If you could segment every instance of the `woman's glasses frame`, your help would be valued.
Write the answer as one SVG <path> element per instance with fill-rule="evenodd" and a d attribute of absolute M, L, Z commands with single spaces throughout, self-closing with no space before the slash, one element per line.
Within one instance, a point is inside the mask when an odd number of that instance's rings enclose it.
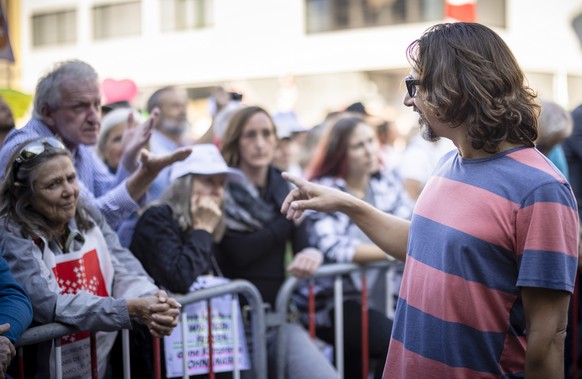
<path fill-rule="evenodd" d="M 14 181 L 17 182 L 17 177 L 18 171 L 21 165 L 25 162 L 31 160 L 45 152 L 48 149 L 65 149 L 64 145 L 61 141 L 54 137 L 46 137 L 44 138 L 36 139 L 28 143 L 20 149 L 19 153 L 18 153 L 13 162 L 13 166 L 12 168 Z"/>

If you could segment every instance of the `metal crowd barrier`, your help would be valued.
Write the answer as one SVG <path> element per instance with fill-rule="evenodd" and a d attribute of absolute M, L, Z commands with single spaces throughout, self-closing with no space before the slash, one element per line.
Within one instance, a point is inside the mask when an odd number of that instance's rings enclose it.
<path fill-rule="evenodd" d="M 252 284 L 245 280 L 234 280 L 229 283 L 188 293 L 183 296 L 176 296 L 177 301 L 184 305 L 200 301 L 227 294 L 243 294 L 248 300 L 251 310 L 252 346 L 253 344 L 253 363 L 252 368 L 254 372 L 253 378 L 260 379 L 267 379 L 266 327 L 262 298 L 257 288 Z M 187 356 L 185 348 L 184 338 L 185 334 L 183 329 L 182 337 L 183 339 L 184 358 Z M 185 326 L 185 312 L 182 312 L 182 325 Z M 186 367 L 185 369 L 184 379 L 188 378 Z"/>
<path fill-rule="evenodd" d="M 280 288 L 276 301 L 274 316 L 269 319 L 269 325 L 281 326 L 287 321 L 289 306 L 293 292 L 302 281 L 329 276 L 334 276 L 335 337 L 335 365 L 340 379 L 344 378 L 343 333 L 343 276 L 358 271 L 365 271 L 369 269 L 383 269 L 386 273 L 386 284 L 385 293 L 388 295 L 392 279 L 389 269 L 392 263 L 387 262 L 376 262 L 363 265 L 348 263 L 326 264 L 321 266 L 310 279 L 299 279 L 295 277 L 289 277 Z M 362 378 L 368 378 L 368 362 L 367 343 L 368 339 L 367 316 L 367 290 L 366 275 L 362 275 L 362 353 L 363 367 Z M 277 379 L 284 379 L 284 372 L 287 341 L 287 337 L 284 328 L 280 328 L 278 333 L 277 350 Z M 390 297 L 386 295 L 386 315 L 391 318 L 394 303 Z M 314 309 L 313 296 L 310 290 L 310 314 Z M 309 328 L 313 339 L 315 326 L 311 323 Z"/>
<path fill-rule="evenodd" d="M 177 301 L 184 305 L 206 300 L 210 307 L 210 299 L 227 294 L 241 294 L 245 296 L 251 308 L 252 354 L 252 362 L 253 378 L 260 379 L 267 379 L 266 341 L 265 334 L 266 326 L 262 298 L 256 287 L 246 280 L 234 280 L 228 283 L 209 288 L 202 289 L 197 291 L 175 297 Z M 60 338 L 75 333 L 79 333 L 78 329 L 58 323 L 51 323 L 30 328 L 23 334 L 15 346 L 18 350 L 17 361 L 20 378 L 24 378 L 24 366 L 23 347 L 49 341 L 53 341 L 55 352 L 55 361 L 56 379 L 62 379 L 62 370 Z M 130 369 L 129 336 L 128 329 L 123 329 L 122 334 L 123 367 L 124 379 L 131 378 Z M 159 339 L 154 337 L 154 356 L 155 378 L 161 378 Z M 94 341 L 94 333 L 91 333 L 91 346 L 92 378 L 98 378 L 97 367 L 96 347 Z M 186 324 L 186 312 L 181 312 L 183 357 L 188 357 L 185 328 Z M 184 373 L 183 378 L 188 378 L 187 359 L 183 359 L 184 365 Z M 209 377 L 213 379 L 212 363 L 210 363 Z M 208 341 L 212 341 L 212 331 L 209 327 Z M 233 314 L 234 320 L 233 324 L 237 325 L 236 310 Z M 236 369 L 233 377 L 237 378 L 241 374 Z M 235 327 L 234 336 L 238 336 Z M 213 362 L 211 356 L 208 362 Z"/>

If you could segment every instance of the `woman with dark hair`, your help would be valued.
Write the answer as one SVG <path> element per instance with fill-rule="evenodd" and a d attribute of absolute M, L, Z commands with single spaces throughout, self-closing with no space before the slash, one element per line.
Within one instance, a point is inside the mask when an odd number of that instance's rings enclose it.
<path fill-rule="evenodd" d="M 382 169 L 380 149 L 374 127 L 367 122 L 363 116 L 353 113 L 342 113 L 331 119 L 326 133 L 318 145 L 307 174 L 310 180 L 346 192 L 363 200 L 383 212 L 409 219 L 412 213 L 413 204 L 404 190 L 401 180 L 393 170 L 389 171 Z M 307 217 L 311 243 L 325 255 L 325 263 L 366 263 L 392 259 L 366 236 L 345 214 L 338 212 L 312 212 Z M 361 378 L 362 373 L 361 302 L 361 274 L 357 272 L 344 279 L 343 298 L 345 378 Z M 374 379 L 382 378 L 383 363 L 388 350 L 389 340 L 385 337 L 390 334 L 392 324 L 383 311 L 383 303 L 391 294 L 384 294 L 380 273 L 377 269 L 371 269 L 366 272 L 369 295 L 368 351 L 370 360 L 375 363 Z M 334 289 L 333 277 L 315 280 L 316 308 L 316 335 L 330 344 L 335 344 L 334 305 L 333 293 Z M 307 323 L 308 295 L 308 286 L 302 286 L 293 298 L 302 312 L 302 320 Z M 397 274 L 401 273 L 402 265 L 396 262 L 390 269 Z"/>
<path fill-rule="evenodd" d="M 288 220 L 279 211 L 283 201 L 291 187 L 281 177 L 281 172 L 272 166 L 277 140 L 276 130 L 270 115 L 262 107 L 250 106 L 241 109 L 234 114 L 222 139 L 222 153 L 228 165 L 240 169 L 245 177 L 239 182 L 229 182 L 225 196 L 225 209 L 226 231 L 217 248 L 217 257 L 219 265 L 226 277 L 247 279 L 259 289 L 265 303 L 273 307 L 278 291 L 285 279 L 285 259 L 287 246 L 290 242 L 293 257 L 286 270 L 297 277 L 309 277 L 321 264 L 322 256 L 319 251 L 309 246 L 305 225 Z M 285 371 L 286 378 L 292 379 L 315 378 L 334 378 L 338 375 L 301 326 L 290 323 L 285 325 L 288 338 Z M 276 335 L 275 330 L 269 330 L 267 338 L 269 359 L 269 377 L 275 377 Z"/>
<path fill-rule="evenodd" d="M 107 370 L 108 356 L 117 334 L 115 330 L 131 327 L 132 318 L 144 323 L 155 336 L 169 335 L 177 323 L 180 305 L 156 287 L 130 252 L 120 246 L 116 235 L 98 210 L 85 205 L 79 194 L 79 186 L 71 155 L 61 142 L 53 137 L 43 137 L 23 143 L 16 149 L 9 162 L 1 189 L 0 214 L 3 218 L 0 228 L 0 241 L 5 256 L 16 279 L 30 295 L 33 308 L 33 319 L 36 324 L 57 322 L 74 327 L 81 331 L 97 331 L 98 366 L 100 377 L 104 377 Z M 87 334 L 80 333 L 62 339 L 64 378 L 90 377 L 89 340 Z M 50 342 L 38 345 L 36 376 L 46 378 L 54 375 L 53 361 L 49 361 L 52 347 Z"/>

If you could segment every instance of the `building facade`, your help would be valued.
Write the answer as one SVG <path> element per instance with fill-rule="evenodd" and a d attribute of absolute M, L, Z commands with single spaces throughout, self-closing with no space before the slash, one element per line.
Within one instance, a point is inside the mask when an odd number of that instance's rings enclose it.
<path fill-rule="evenodd" d="M 412 114 L 401 104 L 404 90 L 402 79 L 410 70 L 405 55 L 406 46 L 432 24 L 444 21 L 445 0 L 101 0 L 22 0 L 18 2 L 18 18 L 11 30 L 18 42 L 17 78 L 13 79 L 23 91 L 32 92 L 39 76 L 58 61 L 74 58 L 85 60 L 96 68 L 102 79 L 131 80 L 137 84 L 138 92 L 133 104 L 140 108 L 154 88 L 171 84 L 187 88 L 192 104 L 192 117 L 199 121 L 197 133 L 209 125 L 208 97 L 213 87 L 220 85 L 243 93 L 245 102 L 261 105 L 271 111 L 294 109 L 307 126 L 316 125 L 327 112 L 340 109 L 356 101 L 362 101 L 376 113 L 396 120 L 402 130 L 413 125 Z M 573 20 L 582 13 L 582 4 L 577 0 L 476 0 L 477 20 L 493 28 L 505 39 L 526 72 L 530 84 L 542 97 L 554 100 L 571 109 L 582 101 L 582 45 L 573 28 Z"/>

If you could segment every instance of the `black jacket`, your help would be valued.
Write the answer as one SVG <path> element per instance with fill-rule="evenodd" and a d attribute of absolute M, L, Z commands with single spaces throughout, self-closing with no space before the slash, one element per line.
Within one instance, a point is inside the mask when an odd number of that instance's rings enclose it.
<path fill-rule="evenodd" d="M 225 277 L 245 279 L 250 281 L 259 289 L 264 301 L 274 306 L 277 293 L 285 278 L 285 258 L 288 242 L 291 242 L 292 252 L 296 253 L 308 246 L 307 232 L 304 225 L 296 226 L 293 220 L 288 220 L 279 211 L 285 198 L 289 192 L 290 186 L 281 176 L 281 172 L 271 167 L 268 176 L 268 182 L 262 199 L 274 206 L 272 221 L 261 230 L 254 232 L 243 232 L 227 230 L 216 251 L 218 263 Z"/>
<path fill-rule="evenodd" d="M 158 205 L 148 208 L 139 219 L 136 226 L 130 249 L 140 261 L 148 273 L 158 285 L 174 293 L 187 293 L 191 285 L 199 275 L 204 275 L 211 271 L 211 257 L 213 250 L 213 243 L 211 234 L 202 230 L 197 230 L 187 233 L 180 232 L 177 221 L 173 217 L 171 208 L 167 205 Z"/>

